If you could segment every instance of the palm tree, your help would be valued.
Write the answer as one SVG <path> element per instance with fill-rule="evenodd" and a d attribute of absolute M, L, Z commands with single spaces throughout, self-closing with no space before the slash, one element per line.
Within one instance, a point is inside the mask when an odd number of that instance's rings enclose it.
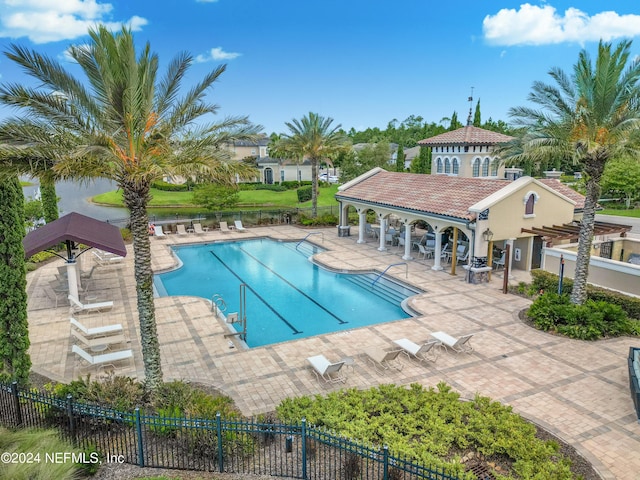
<path fill-rule="evenodd" d="M 20 175 L 27 174 L 38 178 L 40 184 L 41 200 L 44 212 L 44 220 L 48 223 L 59 218 L 58 201 L 55 185 L 56 178 L 52 169 L 54 162 L 51 158 L 42 157 L 43 151 L 37 152 L 36 156 L 28 147 L 33 142 L 53 143 L 53 139 L 49 136 L 49 132 L 30 122 L 18 121 L 4 123 L 0 125 L 0 168 L 5 175 Z M 55 152 L 49 148 L 50 154 L 58 153 L 60 145 L 56 145 Z"/>
<path fill-rule="evenodd" d="M 600 182 L 608 159 L 627 153 L 637 159 L 640 153 L 636 148 L 640 123 L 640 59 L 629 60 L 631 41 L 621 41 L 615 48 L 609 43 L 599 42 L 597 59 L 593 64 L 587 51 L 582 50 L 570 76 L 556 67 L 548 72 L 557 85 L 535 82 L 528 99 L 541 108 L 522 107 L 512 108 L 510 114 L 517 124 L 525 127 L 526 132 L 514 157 L 527 158 L 535 162 L 547 161 L 551 158 L 571 159 L 581 167 L 586 181 L 586 196 L 582 219 L 580 223 L 579 241 L 571 302 L 580 305 L 586 300 L 586 288 L 596 208 L 601 192 Z M 509 153 L 502 158 L 509 160 Z"/>
<path fill-rule="evenodd" d="M 333 119 L 329 117 L 326 118 L 311 112 L 300 120 L 296 119 L 285 123 L 290 132 L 281 135 L 277 143 L 277 151 L 286 152 L 287 156 L 295 158 L 307 158 L 311 161 L 312 173 L 312 217 L 316 218 L 317 214 L 318 178 L 318 165 L 321 160 L 329 160 L 349 147 L 348 137 L 340 130 L 341 125 L 332 127 Z"/>
<path fill-rule="evenodd" d="M 243 164 L 229 161 L 229 152 L 223 147 L 235 140 L 252 140 L 258 130 L 244 117 L 235 117 L 212 123 L 204 123 L 206 114 L 215 114 L 219 107 L 205 100 L 206 93 L 225 70 L 224 65 L 215 68 L 199 82 L 183 93 L 182 82 L 194 59 L 188 54 L 182 53 L 172 60 L 163 76 L 158 73 L 159 57 L 151 52 L 149 44 L 137 53 L 131 31 L 126 28 L 114 33 L 101 26 L 89 31 L 90 43 L 69 48 L 69 53 L 86 77 L 86 82 L 80 81 L 55 60 L 13 44 L 4 55 L 21 66 L 28 75 L 38 80 L 40 86 L 36 88 L 13 84 L 0 87 L 0 99 L 4 104 L 20 108 L 24 116 L 10 122 L 47 133 L 39 140 L 35 138 L 24 147 L 37 157 L 56 159 L 52 169 L 57 177 L 81 180 L 104 178 L 113 179 L 123 191 L 124 202 L 129 211 L 134 253 L 137 301 L 146 386 L 153 393 L 162 382 L 161 359 L 155 319 L 147 209 L 152 182 L 168 174 L 231 183 L 237 174 L 243 177 L 255 174 L 253 169 Z M 55 156 L 46 151 L 59 145 Z M 15 141 L 25 143 L 18 137 Z"/>

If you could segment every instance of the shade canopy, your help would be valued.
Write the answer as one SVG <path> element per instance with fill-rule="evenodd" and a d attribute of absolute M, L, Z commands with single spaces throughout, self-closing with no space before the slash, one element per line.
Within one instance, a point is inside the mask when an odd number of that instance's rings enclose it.
<path fill-rule="evenodd" d="M 119 228 L 111 224 L 88 217 L 78 213 L 72 212 L 56 220 L 28 233 L 23 240 L 26 258 L 60 243 L 65 241 L 69 246 L 70 242 L 80 243 L 122 256 L 126 256 L 127 252 Z"/>

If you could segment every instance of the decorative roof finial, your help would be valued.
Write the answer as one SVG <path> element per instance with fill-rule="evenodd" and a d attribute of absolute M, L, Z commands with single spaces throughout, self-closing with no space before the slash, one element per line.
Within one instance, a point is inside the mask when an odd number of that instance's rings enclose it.
<path fill-rule="evenodd" d="M 471 126 L 473 124 L 472 115 L 472 111 L 473 93 L 474 87 L 471 87 L 471 94 L 468 98 L 470 105 L 469 113 L 467 121 L 467 126 Z"/>

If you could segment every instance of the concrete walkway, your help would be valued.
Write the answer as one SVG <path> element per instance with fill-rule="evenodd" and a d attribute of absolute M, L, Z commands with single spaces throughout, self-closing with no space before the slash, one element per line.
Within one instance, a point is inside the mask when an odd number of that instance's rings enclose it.
<path fill-rule="evenodd" d="M 518 314 L 530 301 L 501 293 L 501 280 L 495 276 L 491 284 L 473 285 L 465 283 L 461 267 L 457 276 L 431 270 L 429 261 L 408 261 L 408 280 L 426 291 L 412 300 L 410 305 L 423 314 L 419 317 L 248 350 L 237 343 L 230 349 L 227 326 L 211 312 L 209 301 L 192 297 L 156 298 L 156 313 L 165 380 L 184 379 L 213 385 L 232 397 L 246 416 L 272 410 L 285 397 L 324 393 L 343 387 L 319 384 L 304 359 L 322 353 L 333 361 L 349 355 L 357 360 L 344 387 L 364 388 L 384 383 L 436 385 L 444 380 L 468 399 L 478 393 L 512 406 L 514 410 L 575 446 L 606 479 L 640 480 L 640 424 L 636 421 L 629 389 L 626 357 L 630 345 L 640 346 L 640 339 L 626 337 L 596 342 L 573 341 L 533 330 L 518 320 Z M 71 352 L 68 306 L 61 300 L 57 309 L 49 287 L 63 261 L 55 261 L 28 275 L 30 351 L 35 371 L 57 380 L 67 381 L 97 370 L 78 360 Z M 135 361 L 116 366 L 118 374 L 143 377 L 133 271 L 133 254 L 128 255 L 123 266 L 95 267 L 88 286 L 94 300 L 114 300 L 114 308 L 107 312 L 76 317 L 90 327 L 118 322 L 124 324 L 128 343 L 111 349 L 132 348 Z M 427 340 L 430 332 L 441 330 L 455 336 L 472 333 L 473 354 L 443 353 L 434 364 L 422 366 L 403 358 L 404 369 L 380 376 L 361 353 L 369 346 L 391 347 L 393 339 L 408 338 L 416 342 Z M 338 238 L 335 229 L 326 229 L 323 236 L 315 235 L 311 238 L 329 250 L 316 256 L 318 261 L 340 270 L 380 270 L 402 260 L 395 247 L 379 253 L 377 241 L 357 245 L 354 237 Z M 246 233 L 211 232 L 201 236 L 191 235 L 152 239 L 152 260 L 155 273 L 172 267 L 177 263 L 169 248 L 173 244 L 269 236 L 281 240 L 300 240 L 310 231 L 289 226 L 251 228 Z M 91 254 L 83 255 L 81 268 L 87 272 L 93 267 Z M 404 280 L 404 267 L 396 267 L 389 272 Z"/>

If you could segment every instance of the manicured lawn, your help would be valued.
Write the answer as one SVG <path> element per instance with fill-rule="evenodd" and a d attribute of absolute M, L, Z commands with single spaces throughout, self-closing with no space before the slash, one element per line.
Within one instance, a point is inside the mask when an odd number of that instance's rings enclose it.
<path fill-rule="evenodd" d="M 597 212 L 598 214 L 609 215 L 621 216 L 628 217 L 640 218 L 640 209 L 624 209 L 626 210 L 618 209 L 605 209 Z"/>
<path fill-rule="evenodd" d="M 282 192 L 276 192 L 265 190 L 250 190 L 239 192 L 240 201 L 235 208 L 245 208 L 250 207 L 255 209 L 259 208 L 288 207 L 309 207 L 312 202 L 298 203 L 296 190 L 289 190 Z M 174 208 L 195 208 L 192 202 L 193 192 L 173 192 L 151 189 L 152 199 L 149 206 L 153 208 L 169 207 Z M 123 207 L 122 190 L 116 190 L 95 196 L 92 200 L 97 203 L 106 205 Z M 319 188 L 318 206 L 326 206 L 337 205 L 334 195 L 337 191 L 337 185 Z"/>

